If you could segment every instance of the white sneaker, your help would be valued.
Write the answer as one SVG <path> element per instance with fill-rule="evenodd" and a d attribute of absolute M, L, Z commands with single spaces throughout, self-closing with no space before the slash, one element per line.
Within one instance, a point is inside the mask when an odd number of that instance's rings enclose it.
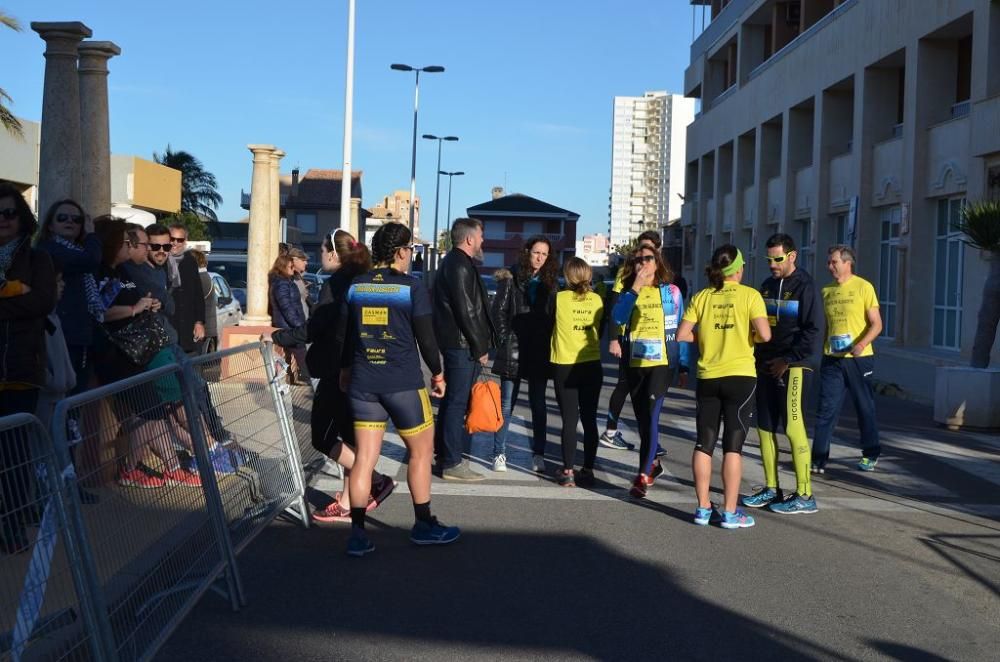
<path fill-rule="evenodd" d="M 541 473 L 545 471 L 545 463 L 544 456 L 539 454 L 534 454 L 532 457 L 532 470 L 535 472 Z"/>
<path fill-rule="evenodd" d="M 496 456 L 493 462 L 493 472 L 507 472 L 506 459 L 504 454 L 501 454 Z"/>

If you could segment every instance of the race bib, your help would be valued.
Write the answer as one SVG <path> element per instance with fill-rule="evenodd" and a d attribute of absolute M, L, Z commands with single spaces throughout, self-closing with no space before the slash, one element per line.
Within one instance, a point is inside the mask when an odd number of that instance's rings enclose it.
<path fill-rule="evenodd" d="M 840 334 L 836 335 L 830 336 L 829 343 L 831 351 L 836 353 L 848 351 L 853 344 L 851 334 Z"/>
<path fill-rule="evenodd" d="M 636 338 L 631 340 L 631 358 L 636 360 L 659 361 L 663 359 L 663 344 L 662 340 L 657 338 L 652 339 Z"/>
<path fill-rule="evenodd" d="M 668 332 L 675 332 L 678 326 L 679 322 L 679 317 L 677 313 L 671 314 L 664 314 L 664 330 Z"/>

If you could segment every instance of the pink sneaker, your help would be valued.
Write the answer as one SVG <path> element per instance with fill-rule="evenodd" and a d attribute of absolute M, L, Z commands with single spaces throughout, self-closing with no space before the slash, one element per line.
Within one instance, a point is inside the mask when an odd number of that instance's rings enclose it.
<path fill-rule="evenodd" d="M 198 488 L 202 487 L 202 483 L 199 475 L 181 468 L 177 468 L 176 470 L 162 472 L 166 483 Z"/>
<path fill-rule="evenodd" d="M 118 483 L 123 486 L 145 489 L 154 489 L 164 487 L 165 481 L 157 477 L 149 475 L 137 469 L 127 471 L 125 470 L 120 471 L 118 478 Z"/>
<path fill-rule="evenodd" d="M 338 501 L 335 501 L 327 507 L 321 510 L 314 510 L 313 517 L 316 521 L 323 522 L 350 522 L 350 510 L 341 506 Z"/>

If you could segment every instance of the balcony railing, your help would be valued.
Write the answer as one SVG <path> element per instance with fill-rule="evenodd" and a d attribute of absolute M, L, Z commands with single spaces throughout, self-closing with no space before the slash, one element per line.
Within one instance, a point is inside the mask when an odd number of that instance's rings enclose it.
<path fill-rule="evenodd" d="M 969 115 L 971 108 L 971 100 L 966 100 L 961 102 L 956 103 L 951 106 L 951 118 L 959 118 Z"/>
<path fill-rule="evenodd" d="M 722 38 L 727 31 L 736 24 L 742 14 L 753 4 L 754 0 L 732 0 L 708 25 L 702 33 L 693 41 L 690 52 L 691 60 L 695 60 L 714 46 L 717 41 Z"/>
<path fill-rule="evenodd" d="M 751 80 L 760 75 L 779 60 L 787 55 L 856 5 L 859 0 L 845 0 L 844 2 L 796 37 L 766 60 L 751 71 L 747 80 Z"/>

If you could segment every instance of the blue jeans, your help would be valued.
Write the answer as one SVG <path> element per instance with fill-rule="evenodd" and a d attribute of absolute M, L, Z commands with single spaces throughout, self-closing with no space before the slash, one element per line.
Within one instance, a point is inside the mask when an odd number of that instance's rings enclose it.
<path fill-rule="evenodd" d="M 440 469 L 449 469 L 461 463 L 464 455 L 471 451 L 471 435 L 465 430 L 465 420 L 472 387 L 480 374 L 481 364 L 470 356 L 469 350 L 464 348 L 442 350 L 446 385 L 446 393 L 439 406 L 437 424 L 435 430 L 435 452 Z"/>
<path fill-rule="evenodd" d="M 812 462 L 823 467 L 828 460 L 831 437 L 842 407 L 845 393 L 849 393 L 855 408 L 860 429 L 863 457 L 877 460 L 881 449 L 875 411 L 875 405 L 872 381 L 874 356 L 843 358 L 824 356 L 820 368 L 820 378 L 819 401 L 812 450 Z"/>
<path fill-rule="evenodd" d="M 531 412 L 532 442 L 532 454 L 544 455 L 546 440 L 547 418 L 547 408 L 545 398 L 547 378 L 532 378 L 527 380 Z M 506 453 L 506 442 L 511 416 L 519 394 L 521 379 L 501 379 L 501 403 L 502 415 L 504 420 L 501 429 L 494 433 L 493 450 L 494 457 Z"/>

